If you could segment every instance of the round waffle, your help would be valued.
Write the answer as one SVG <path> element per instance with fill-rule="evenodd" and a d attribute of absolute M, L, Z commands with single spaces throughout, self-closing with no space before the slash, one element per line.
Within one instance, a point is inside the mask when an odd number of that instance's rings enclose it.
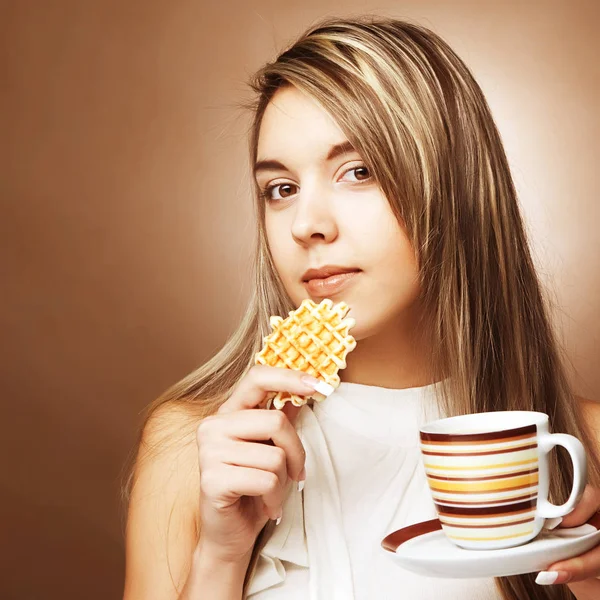
<path fill-rule="evenodd" d="M 325 382 L 334 388 L 338 388 L 340 381 L 338 370 L 346 367 L 346 355 L 356 347 L 356 341 L 347 331 L 356 324 L 353 318 L 344 318 L 350 308 L 344 301 L 334 305 L 331 299 L 324 299 L 317 305 L 312 299 L 304 299 L 298 309 L 289 312 L 289 316 L 285 319 L 279 316 L 270 316 L 270 324 L 273 330 L 264 340 L 263 348 L 255 356 L 255 363 L 282 368 L 288 368 L 302 371 Z M 320 402 L 327 396 L 317 391 L 306 397 L 280 391 L 271 395 L 273 407 L 280 409 L 289 401 L 296 406 L 303 406 L 311 397 Z"/>

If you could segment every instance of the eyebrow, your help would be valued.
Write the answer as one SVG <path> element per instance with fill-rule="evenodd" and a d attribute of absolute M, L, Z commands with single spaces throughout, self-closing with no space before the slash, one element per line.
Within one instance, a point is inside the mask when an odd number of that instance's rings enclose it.
<path fill-rule="evenodd" d="M 352 153 L 356 151 L 352 144 L 347 140 L 331 147 L 325 161 L 330 161 L 342 155 Z M 255 178 L 259 171 L 273 170 L 288 170 L 284 164 L 276 160 L 268 159 L 260 160 L 255 164 L 253 171 Z"/>

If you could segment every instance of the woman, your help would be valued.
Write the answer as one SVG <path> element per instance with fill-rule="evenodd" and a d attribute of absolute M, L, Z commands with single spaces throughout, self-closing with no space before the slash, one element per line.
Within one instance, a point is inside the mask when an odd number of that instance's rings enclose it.
<path fill-rule="evenodd" d="M 320 598 L 335 599 L 396 597 L 399 588 L 407 598 L 460 598 L 600 598 L 600 548 L 550 567 L 548 573 L 494 579 L 447 580 L 419 577 L 393 566 L 376 543 L 396 528 L 434 516 L 417 468 L 420 460 L 415 437 L 425 404 L 433 416 L 516 409 L 547 412 L 554 431 L 571 433 L 583 441 L 589 456 L 589 485 L 578 507 L 560 526 L 579 525 L 600 508 L 597 409 L 594 403 L 573 398 L 528 247 L 506 156 L 487 104 L 469 69 L 435 33 L 409 22 L 369 16 L 350 19 L 328 19 L 311 28 L 289 49 L 257 73 L 251 84 L 257 95 L 250 138 L 258 223 L 254 293 L 241 326 L 216 356 L 165 393 L 150 407 L 127 491 L 131 489 L 127 533 L 126 600 L 157 598 Z M 270 392 L 283 390 L 310 397 L 315 384 L 296 371 L 252 366 L 273 315 L 287 316 L 306 297 L 347 301 L 356 324 L 351 333 L 359 344 L 348 356 L 340 387 L 322 403 L 278 410 L 256 410 Z M 551 479 L 551 499 L 562 502 L 572 483 L 569 458 L 558 454 Z M 338 288 L 322 287 L 317 270 L 326 265 L 352 272 Z"/>

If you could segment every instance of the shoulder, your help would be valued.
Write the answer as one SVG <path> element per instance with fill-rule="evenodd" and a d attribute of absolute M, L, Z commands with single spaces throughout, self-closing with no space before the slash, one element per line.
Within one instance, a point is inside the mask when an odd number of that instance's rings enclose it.
<path fill-rule="evenodd" d="M 193 415 L 183 404 L 165 403 L 152 412 L 144 425 L 138 450 L 134 475 L 133 492 L 137 486 L 157 486 L 155 492 L 168 490 L 170 486 L 193 484 L 198 475 L 197 462 L 196 429 L 201 417 Z"/>
<path fill-rule="evenodd" d="M 127 518 L 126 541 L 126 598 L 176 598 L 187 577 L 197 539 L 199 524 L 199 478 L 196 439 L 196 428 L 201 419 L 181 405 L 166 403 L 152 412 L 143 429 L 137 454 Z"/>
<path fill-rule="evenodd" d="M 161 451 L 168 453 L 194 445 L 196 428 L 201 419 L 182 403 L 167 402 L 154 409 L 145 423 L 142 433 L 139 450 L 139 458 L 143 459 L 156 455 Z"/>

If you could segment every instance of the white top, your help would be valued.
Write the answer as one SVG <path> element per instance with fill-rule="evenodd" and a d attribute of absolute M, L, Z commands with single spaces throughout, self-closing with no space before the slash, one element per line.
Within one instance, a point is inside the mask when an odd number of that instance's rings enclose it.
<path fill-rule="evenodd" d="M 419 425 L 441 417 L 434 394 L 434 385 L 415 388 L 394 389 L 343 382 L 326 400 L 301 407 L 295 427 L 305 448 L 307 476 L 304 491 L 298 492 L 294 481 L 284 504 L 282 520 L 261 552 L 255 574 L 248 589 L 248 599 L 256 600 L 396 600 L 400 597 L 410 600 L 439 600 L 441 588 L 445 600 L 502 600 L 493 579 L 447 579 L 425 577 L 403 569 L 392 561 L 380 543 L 389 533 L 408 525 L 437 517 L 427 483 L 419 446 Z"/>

